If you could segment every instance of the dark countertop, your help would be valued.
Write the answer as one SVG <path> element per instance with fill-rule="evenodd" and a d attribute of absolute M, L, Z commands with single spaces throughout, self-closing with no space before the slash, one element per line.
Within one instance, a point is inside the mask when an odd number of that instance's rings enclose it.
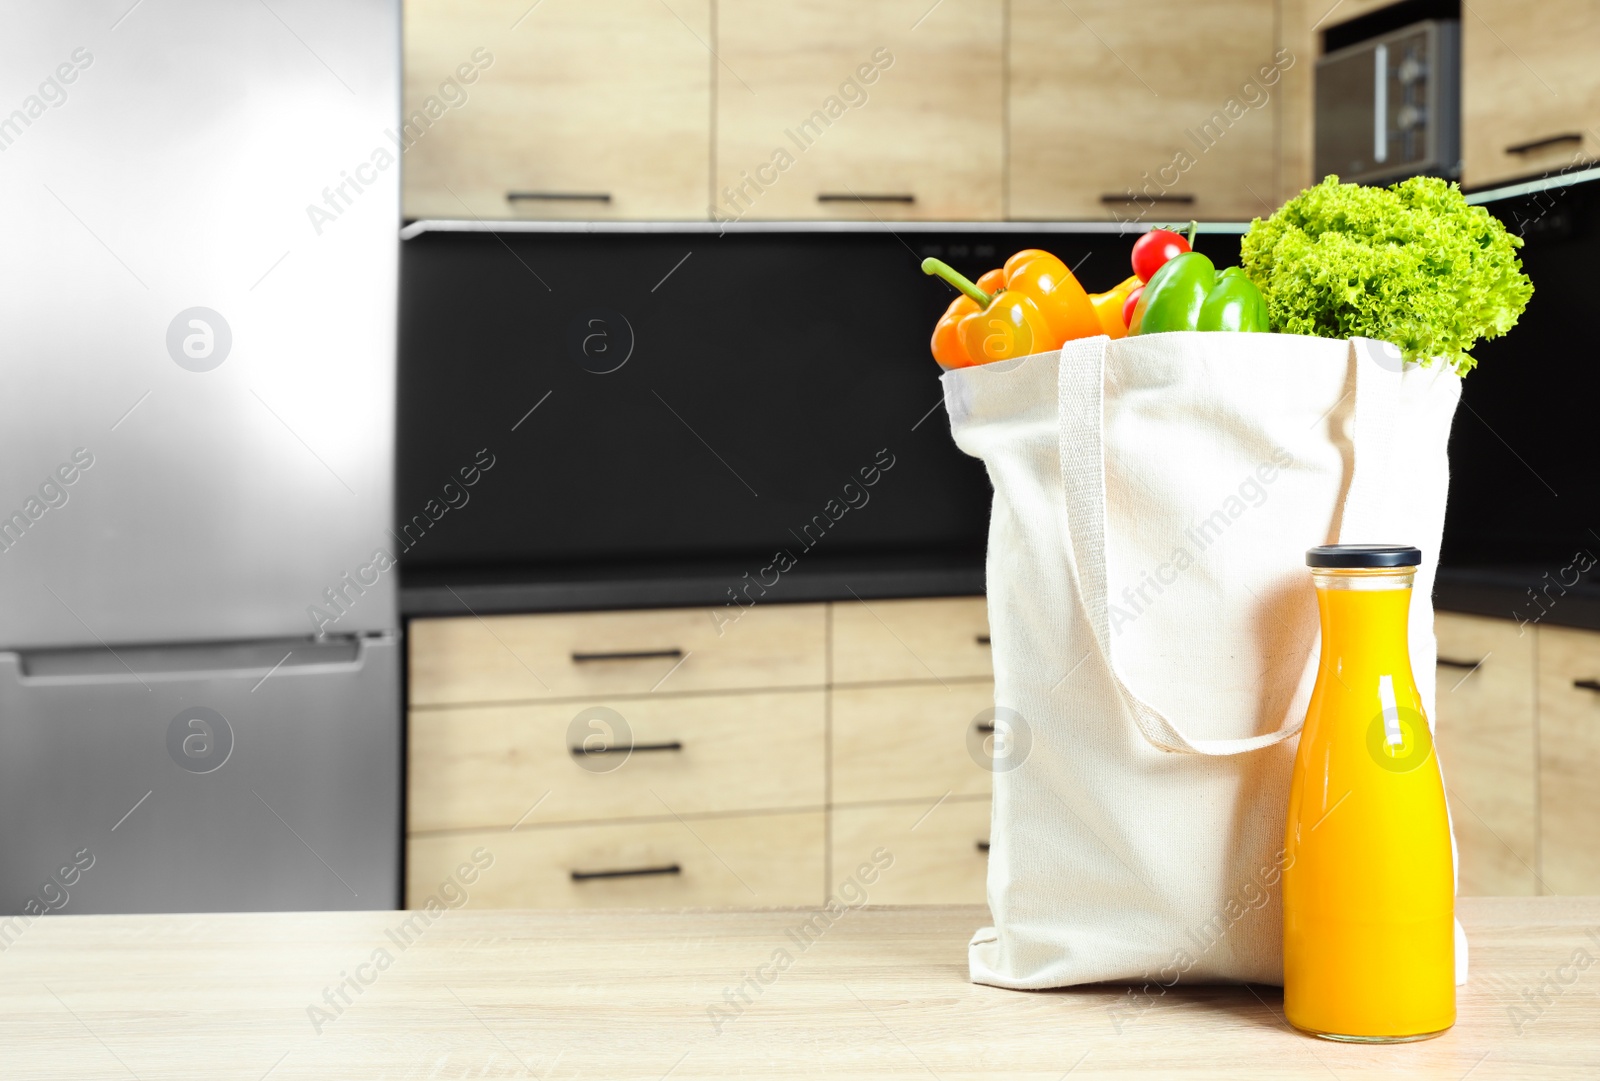
<path fill-rule="evenodd" d="M 737 590 L 740 603 L 748 604 L 747 596 L 765 603 L 818 602 L 836 600 L 979 595 L 985 591 L 981 558 L 928 555 L 850 558 L 802 556 L 791 569 L 778 576 L 768 560 L 659 562 L 622 566 L 536 569 L 403 572 L 400 591 L 401 614 L 404 618 L 473 614 L 715 606 L 732 603 Z M 776 574 L 777 582 L 763 590 L 757 579 L 770 581 Z"/>
<path fill-rule="evenodd" d="M 400 603 L 403 617 L 709 606 L 732 603 L 730 592 L 763 573 L 760 559 L 747 564 L 690 561 L 606 567 L 500 570 L 429 571 L 405 573 L 401 582 Z M 915 556 L 887 560 L 880 558 L 802 560 L 761 595 L 756 585 L 749 592 L 765 603 L 820 602 L 834 600 L 977 595 L 985 590 L 982 564 L 969 558 Z M 1561 568 L 1442 568 L 1436 581 L 1435 606 L 1439 610 L 1600 631 L 1600 583 L 1585 580 L 1563 591 L 1557 579 Z"/>
<path fill-rule="evenodd" d="M 1441 568 L 1435 584 L 1435 607 L 1439 610 L 1516 620 L 1522 622 L 1600 630 L 1600 584 L 1589 578 L 1565 589 L 1560 583 L 1562 567 L 1512 567 L 1508 568 Z"/>

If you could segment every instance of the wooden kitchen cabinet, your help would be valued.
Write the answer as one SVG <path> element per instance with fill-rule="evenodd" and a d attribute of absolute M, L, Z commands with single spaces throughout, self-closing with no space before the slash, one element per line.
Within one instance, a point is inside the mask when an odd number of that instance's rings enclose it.
<path fill-rule="evenodd" d="M 412 709 L 408 721 L 409 780 L 407 825 L 414 831 L 524 827 L 551 823 L 822 806 L 824 799 L 825 700 L 822 690 L 788 693 L 649 696 L 598 702 Z"/>
<path fill-rule="evenodd" d="M 1540 871 L 1547 893 L 1600 895 L 1600 744 L 1600 633 L 1544 626 L 1538 630 L 1539 783 L 1540 787 Z"/>
<path fill-rule="evenodd" d="M 478 845 L 496 853 L 494 883 L 475 889 L 474 904 L 542 907 L 701 904 L 740 906 L 816 903 L 823 890 L 836 890 L 881 846 L 896 860 L 868 890 L 873 904 L 925 904 L 982 901 L 992 774 L 973 756 L 994 694 L 984 599 L 959 597 L 755 606 L 719 638 L 713 620 L 701 609 L 591 612 L 417 620 L 410 624 L 411 701 L 408 712 L 408 897 L 422 900 Z M 1436 731 L 1457 841 L 1461 895 L 1600 894 L 1600 633 L 1439 611 Z M 587 758 L 580 750 L 589 737 L 634 748 L 610 769 L 610 754 Z"/>
<path fill-rule="evenodd" d="M 1600 150 L 1600 69 L 1593 60 L 1593 44 L 1600 41 L 1600 6 L 1589 0 L 1552 0 L 1532 5 L 1513 0 L 1476 0 L 1462 9 L 1462 102 L 1463 184 L 1479 188 L 1502 181 L 1557 172 L 1580 159 L 1590 164 Z"/>
<path fill-rule="evenodd" d="M 1320 0 L 1312 0 L 1311 4 L 1306 5 L 1308 9 L 1315 8 L 1310 14 L 1319 29 L 1324 29 L 1360 18 L 1395 4 L 1399 0 L 1341 0 L 1330 7 L 1320 3 Z M 1319 20 L 1318 15 L 1324 16 Z"/>
<path fill-rule="evenodd" d="M 822 901 L 825 869 L 823 812 L 739 816 L 669 817 L 664 820 L 423 835 L 412 837 L 408 845 L 407 896 L 411 904 L 435 895 L 456 869 L 481 848 L 494 857 L 493 865 L 471 887 L 471 903 L 477 907 L 570 908 L 619 907 L 752 907 L 814 905 Z"/>
<path fill-rule="evenodd" d="M 983 903 L 986 899 L 990 811 L 989 799 L 951 798 L 947 800 L 835 809 L 832 818 L 830 895 L 850 899 L 839 891 L 852 878 L 872 905 Z M 861 865 L 873 862 L 875 854 L 881 870 L 873 882 L 866 881 L 872 872 L 861 873 Z"/>
<path fill-rule="evenodd" d="M 1277 205 L 1277 94 L 1284 69 L 1313 62 L 1311 56 L 1275 55 L 1273 0 L 1232 0 L 1199 8 L 1182 0 L 1153 0 L 1135 5 L 1109 0 L 1010 0 L 1009 212 L 1019 219 L 1120 219 L 1152 224 L 1190 219 L 1245 219 L 1269 213 Z"/>
<path fill-rule="evenodd" d="M 912 680 L 940 681 L 945 679 L 990 678 L 992 671 L 986 601 L 983 597 L 960 597 L 836 602 L 833 607 L 831 646 L 833 681 L 840 684 Z"/>
<path fill-rule="evenodd" d="M 739 620 L 722 626 L 708 609 L 687 609 L 441 618 L 410 623 L 410 705 L 416 706 L 703 691 L 819 686 L 825 682 L 825 607 L 818 605 L 758 605 L 743 611 Z"/>
<path fill-rule="evenodd" d="M 992 770 L 973 757 L 972 749 L 987 749 L 986 734 L 977 730 L 986 721 L 992 723 L 993 683 L 985 681 L 941 685 L 937 682 L 881 687 L 836 687 L 832 693 L 832 791 L 835 804 L 895 799 L 936 799 L 949 795 L 986 798 L 991 791 Z"/>
<path fill-rule="evenodd" d="M 861 845 L 893 842 L 898 868 L 874 898 L 883 903 L 938 903 L 981 900 L 991 776 L 974 755 L 989 746 L 980 726 L 993 697 L 984 599 L 965 597 L 755 606 L 724 627 L 704 608 L 414 619 L 409 626 L 407 903 L 420 904 L 479 846 L 495 854 L 494 873 L 474 887 L 473 903 L 486 906 L 766 905 L 819 903 L 832 871 L 851 874 Z"/>
<path fill-rule="evenodd" d="M 1461 895 L 1533 895 L 1538 893 L 1537 740 L 1535 726 L 1535 631 L 1508 620 L 1441 612 L 1434 619 L 1438 646 L 1436 725 L 1440 760 L 1452 808 L 1459 859 L 1459 888 Z"/>
<path fill-rule="evenodd" d="M 1004 217 L 1002 190 L 1004 123 L 1002 34 L 1004 0 L 883 0 L 868 5 L 848 0 L 806 0 L 778 5 L 766 0 L 718 0 L 717 9 L 716 141 L 715 206 L 720 218 L 997 220 Z"/>
<path fill-rule="evenodd" d="M 710 186 L 711 0 L 587 0 L 409 0 L 404 4 L 406 140 L 412 144 L 403 156 L 403 216 L 451 218 L 705 219 Z M 461 76 L 462 64 L 471 69 L 471 84 Z"/>

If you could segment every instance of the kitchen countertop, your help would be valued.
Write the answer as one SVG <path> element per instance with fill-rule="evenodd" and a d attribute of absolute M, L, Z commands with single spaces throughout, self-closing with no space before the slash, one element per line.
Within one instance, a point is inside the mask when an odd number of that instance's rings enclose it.
<path fill-rule="evenodd" d="M 746 562 L 693 561 L 586 568 L 421 570 L 401 572 L 400 609 L 405 618 L 544 612 L 680 607 L 714 607 L 724 603 L 749 566 Z M 985 589 L 982 557 L 917 556 L 879 557 L 809 560 L 787 575 L 768 599 L 779 603 L 914 597 L 981 595 Z M 1584 581 L 1558 595 L 1551 586 L 1537 605 L 1527 591 L 1547 586 L 1542 568 L 1441 568 L 1433 591 L 1436 610 L 1600 631 L 1600 582 Z"/>
<path fill-rule="evenodd" d="M 813 917 L 808 910 L 599 912 L 441 910 L 439 914 L 388 912 L 46 917 L 8 930 L 0 973 L 0 1074 L 19 1078 L 264 1079 L 527 1077 L 656 1081 L 730 1077 L 964 1079 L 1292 1078 L 1593 1079 L 1600 1072 L 1600 898 L 1462 899 L 1459 911 L 1472 942 L 1472 981 L 1461 993 L 1457 1027 L 1434 1041 L 1385 1047 L 1339 1045 L 1297 1035 L 1282 1021 L 1280 992 L 1273 988 L 1180 986 L 1140 1000 L 1120 986 L 1024 993 L 971 985 L 966 979 L 965 943 L 988 914 L 979 906 L 845 910 L 806 950 L 788 933 Z"/>
<path fill-rule="evenodd" d="M 695 560 L 618 566 L 505 569 L 483 568 L 447 572 L 431 569 L 401 571 L 400 606 L 403 617 L 461 616 L 470 614 L 722 606 L 743 584 L 753 562 L 745 561 Z M 800 561 L 771 588 L 763 602 L 789 603 L 885 598 L 980 595 L 986 589 L 982 554 L 963 556 L 916 554 L 888 556 L 831 557 L 816 555 Z"/>
<path fill-rule="evenodd" d="M 1545 567 L 1465 568 L 1441 568 L 1435 583 L 1435 609 L 1513 620 L 1526 624 L 1552 625 L 1594 630 L 1600 629 L 1600 582 L 1585 579 L 1567 589 L 1554 580 L 1563 572 L 1560 566 Z"/>

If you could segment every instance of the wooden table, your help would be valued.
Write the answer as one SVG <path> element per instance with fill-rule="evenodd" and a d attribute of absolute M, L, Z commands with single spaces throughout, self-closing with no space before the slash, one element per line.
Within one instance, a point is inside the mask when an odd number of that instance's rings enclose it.
<path fill-rule="evenodd" d="M 807 911 L 565 912 L 443 910 L 430 924 L 425 914 L 396 912 L 169 916 L 56 916 L 33 921 L 0 956 L 0 1076 L 8 1079 L 289 1079 L 528 1077 L 543 1079 L 852 1078 L 959 1079 L 1310 1078 L 1600 1079 L 1600 962 L 1600 898 L 1463 899 L 1459 908 L 1472 940 L 1473 979 L 1461 995 L 1458 1025 L 1439 1040 L 1399 1047 L 1344 1046 L 1306 1038 L 1286 1029 L 1276 988 L 1182 986 L 1140 1003 L 1118 986 L 1023 994 L 969 984 L 964 945 L 987 913 L 976 907 L 850 910 L 805 950 L 787 933 L 809 919 Z M 780 949 L 793 959 L 781 972 L 769 964 Z"/>

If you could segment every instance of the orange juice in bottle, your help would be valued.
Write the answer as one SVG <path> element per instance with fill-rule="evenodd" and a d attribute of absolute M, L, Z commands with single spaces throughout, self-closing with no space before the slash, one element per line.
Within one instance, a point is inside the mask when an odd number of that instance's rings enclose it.
<path fill-rule="evenodd" d="M 1421 556 L 1417 549 L 1403 546 L 1329 545 L 1307 552 L 1318 599 L 1322 641 L 1318 674 L 1295 761 L 1291 787 L 1283 876 L 1285 1013 L 1295 1028 L 1324 1038 L 1361 1042 L 1404 1042 L 1440 1034 L 1456 1021 L 1453 859 L 1443 781 L 1411 668 L 1407 632 L 1413 577 Z"/>

